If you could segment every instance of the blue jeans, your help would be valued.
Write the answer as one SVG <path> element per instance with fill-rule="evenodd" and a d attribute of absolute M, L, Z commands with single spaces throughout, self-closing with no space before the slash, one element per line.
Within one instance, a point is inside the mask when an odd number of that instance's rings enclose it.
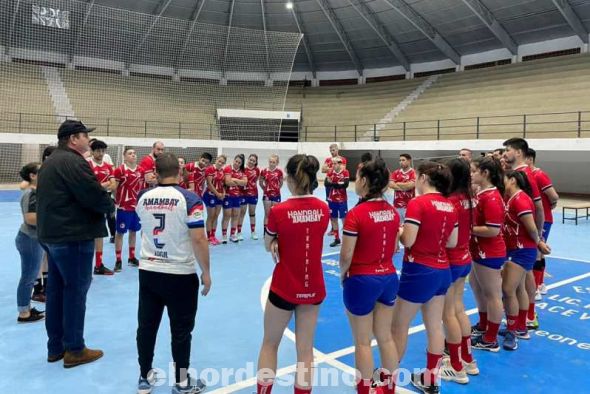
<path fill-rule="evenodd" d="M 74 352 L 83 350 L 85 346 L 84 337 L 84 325 L 87 293 L 90 287 L 92 276 L 92 265 L 94 250 L 94 240 L 49 244 L 43 244 L 48 256 L 48 282 L 46 292 L 46 317 L 45 321 L 48 338 L 48 354 L 51 356 L 60 354 L 65 351 L 70 351 Z"/>
<path fill-rule="evenodd" d="M 21 275 L 17 289 L 17 306 L 19 312 L 26 312 L 30 310 L 30 304 L 31 296 L 35 280 L 38 277 L 43 251 L 37 239 L 32 238 L 19 230 L 15 240 L 16 247 L 21 257 Z"/>

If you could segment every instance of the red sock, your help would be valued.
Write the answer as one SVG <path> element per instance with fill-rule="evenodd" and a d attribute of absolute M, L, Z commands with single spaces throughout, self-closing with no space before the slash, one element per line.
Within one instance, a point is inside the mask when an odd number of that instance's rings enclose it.
<path fill-rule="evenodd" d="M 256 232 L 255 231 L 255 225 L 256 227 L 255 223 L 250 223 L 250 228 L 252 233 Z"/>
<path fill-rule="evenodd" d="M 543 278 L 544 274 L 543 270 L 533 270 L 534 280 L 535 280 L 535 284 L 537 287 L 541 285 L 543 282 Z"/>
<path fill-rule="evenodd" d="M 478 325 L 479 329 L 483 330 L 484 332 L 487 328 L 488 320 L 487 316 L 487 312 L 479 312 L 479 321 L 477 325 Z"/>
<path fill-rule="evenodd" d="M 237 232 L 240 233 L 242 232 L 242 225 L 237 225 Z"/>
<path fill-rule="evenodd" d="M 519 310 L 517 330 L 526 330 L 526 321 L 528 313 L 528 309 L 524 310 Z"/>
<path fill-rule="evenodd" d="M 464 336 L 462 337 L 461 346 L 461 359 L 467 363 L 469 363 L 473 361 L 473 357 L 471 351 L 471 336 Z M 490 329 L 490 323 L 492 322 L 488 322 L 488 329 Z"/>
<path fill-rule="evenodd" d="M 230 235 L 233 236 L 234 236 L 236 232 L 236 228 L 234 227 L 233 226 L 230 230 Z"/>
<path fill-rule="evenodd" d="M 491 343 L 493 342 L 497 342 L 497 337 L 500 325 L 500 323 L 496 323 L 489 321 L 488 322 L 488 326 L 483 338 L 485 342 Z"/>
<path fill-rule="evenodd" d="M 222 228 L 222 236 L 225 237 L 227 236 L 227 228 L 225 229 Z"/>
<path fill-rule="evenodd" d="M 518 315 L 507 315 L 507 329 L 510 331 L 516 331 L 518 327 Z"/>
<path fill-rule="evenodd" d="M 217 236 L 216 235 L 216 228 L 213 228 L 211 231 L 212 238 L 213 237 Z"/>
<path fill-rule="evenodd" d="M 257 394 L 271 394 L 272 389 L 273 385 L 273 382 L 265 383 L 257 382 Z"/>
<path fill-rule="evenodd" d="M 369 379 L 360 379 L 358 383 L 357 384 L 357 393 L 360 394 L 369 394 L 371 389 L 371 380 Z"/>
<path fill-rule="evenodd" d="M 424 382 L 426 385 L 437 384 L 438 373 L 442 359 L 442 354 L 433 354 L 427 351 L 427 364 L 426 369 L 424 373 Z"/>
<path fill-rule="evenodd" d="M 340 238 L 339 233 L 340 232 L 335 230 L 334 234 L 335 240 L 339 240 Z"/>
<path fill-rule="evenodd" d="M 461 343 L 448 343 L 448 349 L 449 351 L 451 364 L 455 371 L 461 371 L 463 368 L 460 356 L 460 353 Z"/>
<path fill-rule="evenodd" d="M 295 386 L 294 387 L 294 394 L 311 394 L 312 389 L 310 388 L 302 389 L 304 388 L 299 388 Z"/>
<path fill-rule="evenodd" d="M 118 261 L 122 259 L 122 251 L 120 250 L 118 251 L 116 251 L 116 260 Z"/>
<path fill-rule="evenodd" d="M 129 249 L 129 257 L 130 259 L 135 258 L 135 248 L 134 246 L 130 246 Z"/>
<path fill-rule="evenodd" d="M 96 251 L 95 254 L 95 266 L 98 267 L 102 266 L 102 258 L 103 252 Z"/>
<path fill-rule="evenodd" d="M 529 308 L 527 316 L 527 319 L 532 321 L 533 320 L 535 319 L 535 304 L 534 302 L 529 304 Z"/>
<path fill-rule="evenodd" d="M 395 375 L 386 374 L 382 372 L 381 371 L 380 377 L 381 375 L 381 381 L 385 385 L 381 386 L 382 392 L 384 394 L 395 394 L 396 380 Z"/>

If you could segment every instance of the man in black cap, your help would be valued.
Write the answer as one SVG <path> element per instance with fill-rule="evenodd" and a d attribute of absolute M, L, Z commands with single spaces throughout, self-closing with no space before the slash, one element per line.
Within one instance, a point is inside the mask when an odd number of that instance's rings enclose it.
<path fill-rule="evenodd" d="M 91 283 L 94 246 L 94 238 L 107 236 L 104 218 L 106 214 L 114 211 L 114 205 L 106 190 L 100 185 L 83 155 L 89 148 L 89 140 L 88 133 L 95 129 L 86 127 L 81 121 L 67 120 L 60 127 L 58 133 L 58 147 L 42 165 L 38 178 L 38 196 L 37 221 L 38 237 L 48 255 L 48 283 L 46 293 L 46 328 L 48 336 L 48 362 L 55 362 L 64 359 L 64 367 L 68 368 L 94 361 L 103 356 L 103 351 L 87 349 L 84 340 L 84 323 L 86 304 L 86 296 Z"/>

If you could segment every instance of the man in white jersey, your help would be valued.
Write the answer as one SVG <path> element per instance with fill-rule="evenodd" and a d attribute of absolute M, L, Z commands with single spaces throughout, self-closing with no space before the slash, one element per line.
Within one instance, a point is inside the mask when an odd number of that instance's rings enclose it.
<path fill-rule="evenodd" d="M 155 167 L 159 182 L 158 186 L 141 192 L 137 202 L 136 211 L 141 221 L 142 229 L 141 255 L 139 265 L 139 300 L 137 342 L 140 375 L 138 386 L 138 393 L 150 393 L 153 385 L 151 373 L 154 349 L 159 326 L 165 306 L 168 311 L 172 337 L 171 341 L 176 383 L 172 389 L 172 394 L 195 394 L 203 392 L 206 386 L 200 380 L 192 381 L 188 373 L 191 345 L 191 333 L 194 327 L 197 308 L 199 281 L 196 271 L 196 261 L 201 268 L 202 296 L 208 295 L 211 285 L 208 243 L 205 233 L 202 201 L 196 194 L 178 186 L 179 165 L 176 156 L 171 153 L 163 153 L 156 158 Z"/>

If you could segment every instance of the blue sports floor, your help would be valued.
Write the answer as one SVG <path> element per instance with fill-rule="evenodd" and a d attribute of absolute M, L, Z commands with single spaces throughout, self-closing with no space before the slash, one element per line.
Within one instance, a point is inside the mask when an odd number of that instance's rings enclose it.
<path fill-rule="evenodd" d="M 21 192 L 1 191 L 0 198 L 0 244 L 3 256 L 0 266 L 0 366 L 3 376 L 0 380 L 0 393 L 30 392 L 37 393 L 84 394 L 107 393 L 112 394 L 135 393 L 138 373 L 135 339 L 138 284 L 137 270 L 124 266 L 123 272 L 112 277 L 95 277 L 88 297 L 86 321 L 87 346 L 103 349 L 106 356 L 97 362 L 65 371 L 60 363 L 46 364 L 46 337 L 43 323 L 16 325 L 16 290 L 20 269 L 19 257 L 14 245 L 14 239 L 21 221 L 18 199 Z M 444 382 L 442 391 L 450 393 L 555 393 L 588 392 L 590 384 L 590 259 L 587 254 L 590 237 L 590 223 L 582 220 L 576 228 L 572 222 L 562 225 L 558 216 L 549 241 L 554 253 L 547 260 L 549 293 L 539 306 L 541 330 L 533 334 L 531 341 L 520 341 L 518 351 L 493 353 L 474 351 L 482 373 L 465 386 Z M 255 393 L 255 369 L 262 332 L 262 301 L 265 284 L 273 271 L 272 259 L 263 249 L 263 242 L 248 239 L 238 245 L 230 244 L 211 248 L 213 287 L 208 297 L 201 297 L 193 339 L 192 367 L 210 383 L 209 393 Z M 354 393 L 349 373 L 354 364 L 351 332 L 344 311 L 338 275 L 338 250 L 328 246 L 330 239 L 325 238 L 323 259 L 329 296 L 322 306 L 315 344 L 319 366 L 315 376 L 320 380 L 313 393 Z M 162 369 L 154 393 L 169 393 L 170 338 L 168 322 L 165 316 L 161 325 L 154 366 Z M 293 366 L 296 360 L 292 336 L 287 332 L 279 351 L 279 379 L 272 393 L 292 393 Z M 425 337 L 419 316 L 413 324 L 407 353 L 401 367 L 411 370 L 425 366 Z M 106 241 L 105 246 L 105 264 L 111 268 L 114 263 L 114 246 Z M 262 235 L 263 207 L 259 204 L 257 215 L 258 234 Z M 467 289 L 466 302 L 468 310 L 474 308 L 474 301 Z M 356 201 L 356 196 L 349 194 L 351 207 Z M 397 255 L 394 262 L 399 269 L 401 256 Z M 397 392 L 408 392 L 409 385 Z"/>

